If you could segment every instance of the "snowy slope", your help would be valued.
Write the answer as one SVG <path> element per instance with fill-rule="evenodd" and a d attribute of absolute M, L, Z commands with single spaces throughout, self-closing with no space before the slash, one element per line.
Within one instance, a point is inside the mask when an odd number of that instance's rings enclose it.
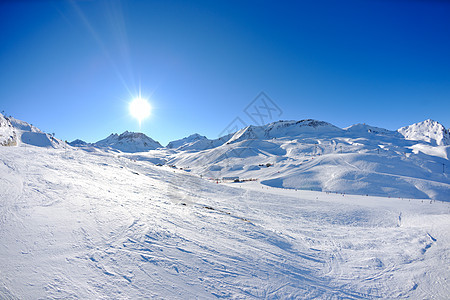
<path fill-rule="evenodd" d="M 81 147 L 89 145 L 88 143 L 82 140 L 78 139 L 77 139 L 73 141 L 68 143 L 70 146 L 77 147 Z"/>
<path fill-rule="evenodd" d="M 208 299 L 215 298 L 256 299 L 266 298 L 275 299 L 367 299 L 378 298 L 447 299 L 449 294 L 450 236 L 450 204 L 445 202 L 344 195 L 311 191 L 276 189 L 252 182 L 237 184 L 217 184 L 186 172 L 166 167 L 158 167 L 147 161 L 135 161 L 102 151 L 92 152 L 23 146 L 0 148 L 0 299 L 140 299 L 144 298 L 171 299 Z"/>
<path fill-rule="evenodd" d="M 107 138 L 93 144 L 87 144 L 82 141 L 75 141 L 70 144 L 87 151 L 96 152 L 111 149 L 129 153 L 123 156 L 133 159 L 160 164 L 175 165 L 180 168 L 208 178 L 237 177 L 244 179 L 257 179 L 267 186 L 297 189 L 391 197 L 425 198 L 450 201 L 450 179 L 448 175 L 450 168 L 450 146 L 446 146 L 448 133 L 440 123 L 429 120 L 393 131 L 364 124 L 358 124 L 342 129 L 326 122 L 308 119 L 299 121 L 280 121 L 261 126 L 249 126 L 231 134 L 212 140 L 197 134 L 169 143 L 165 149 L 157 142 L 142 133 L 125 132 L 120 135 L 112 134 Z M 9 124 L 5 118 L 2 128 L 14 132 L 16 142 L 45 147 L 63 147 L 63 143 L 25 122 L 13 119 Z M 14 136 L 5 132 L 4 136 Z"/>
<path fill-rule="evenodd" d="M 0 146 L 13 146 L 17 145 L 17 136 L 13 126 L 12 125 L 9 119 L 0 114 Z"/>
<path fill-rule="evenodd" d="M 177 140 L 169 142 L 167 146 L 166 147 L 170 149 L 176 149 L 184 146 L 188 146 L 199 141 L 206 140 L 208 140 L 207 137 L 199 135 L 200 134 L 195 133 L 187 137 Z"/>
<path fill-rule="evenodd" d="M 233 177 L 237 176 L 243 179 L 255 178 L 266 185 L 274 187 L 392 197 L 425 198 L 450 201 L 450 179 L 448 175 L 449 169 L 450 146 L 440 145 L 446 143 L 448 133 L 440 123 L 429 120 L 394 131 L 362 124 L 358 124 L 342 129 L 326 122 L 308 119 L 299 121 L 280 121 L 261 126 L 249 126 L 234 133 L 214 140 L 195 134 L 183 139 L 171 142 L 166 149 L 144 134 L 125 131 L 122 135 L 114 134 L 94 144 L 87 144 L 81 141 L 70 144 L 91 152 L 97 152 L 103 149 L 112 149 L 130 153 L 129 158 L 160 164 L 173 165 L 209 178 Z M 63 142 L 56 139 L 25 122 L 11 118 L 10 122 L 4 118 L 2 127 L 10 141 L 44 147 L 64 147 Z"/>
<path fill-rule="evenodd" d="M 6 145 L 15 146 L 20 144 L 37 146 L 47 148 L 64 148 L 66 143 L 56 138 L 50 134 L 42 132 L 41 130 L 30 124 L 24 121 L 18 120 L 12 117 L 7 119 L 0 114 L 0 145 Z"/>
<path fill-rule="evenodd" d="M 450 134 L 448 130 L 444 126 L 438 122 L 428 119 L 428 120 L 408 126 L 400 128 L 398 132 L 402 134 L 406 139 L 411 140 L 420 141 L 424 141 L 433 145 L 444 146 L 450 145 Z"/>
<path fill-rule="evenodd" d="M 250 125 L 236 132 L 228 142 L 229 143 L 253 139 L 267 139 L 285 137 L 295 137 L 302 134 L 322 134 L 330 132 L 341 132 L 341 129 L 329 123 L 310 119 L 297 121 L 279 121 L 261 126 L 256 126 Z"/>
<path fill-rule="evenodd" d="M 236 133 L 227 135 L 215 140 L 210 140 L 203 136 L 196 134 L 190 136 L 182 139 L 170 142 L 166 147 L 170 149 L 189 150 L 204 150 L 221 146 L 226 142 L 228 144 L 245 140 L 264 139 L 268 139 L 284 137 L 294 137 L 305 133 L 314 134 L 322 134 L 328 132 L 341 132 L 341 129 L 331 124 L 326 122 L 307 119 L 308 120 L 294 121 L 279 121 L 261 126 L 256 126 L 250 125 L 236 132 Z"/>
<path fill-rule="evenodd" d="M 12 118 L 9 118 L 13 127 L 24 132 L 29 132 L 42 133 L 42 131 L 38 128 L 24 121 L 13 118 L 15 117 L 10 117 Z"/>
<path fill-rule="evenodd" d="M 354 125 L 344 129 L 340 129 L 328 123 L 313 120 L 281 121 L 262 126 L 249 126 L 237 132 L 229 138 L 227 142 L 212 148 L 204 148 L 199 151 L 185 151 L 181 148 L 174 152 L 161 151 L 148 153 L 148 157 L 153 156 L 163 157 L 168 163 L 207 177 L 217 178 L 238 176 L 244 179 L 255 178 L 267 185 L 295 189 L 326 191 L 364 195 L 395 197 L 427 198 L 450 201 L 450 179 L 444 167 L 450 167 L 449 157 L 450 147 L 433 145 L 425 141 L 415 141 L 407 140 L 398 132 L 362 124 Z M 274 164 L 268 168 L 265 164 Z"/>
<path fill-rule="evenodd" d="M 155 141 L 146 135 L 142 133 L 130 132 L 126 131 L 118 136 L 117 132 L 112 134 L 106 138 L 95 143 L 94 142 L 94 146 L 103 148 L 107 147 L 119 150 L 123 152 L 141 152 L 151 150 L 162 147 L 160 143 Z"/>
<path fill-rule="evenodd" d="M 399 137 L 401 136 L 399 132 L 397 131 L 392 131 L 382 128 L 372 126 L 365 124 L 356 124 L 349 127 L 345 128 L 346 131 L 354 134 L 358 134 L 361 136 L 374 135 L 372 134 L 381 135 L 386 135 L 390 136 Z"/>
<path fill-rule="evenodd" d="M 203 136 L 196 134 L 192 135 L 179 140 L 172 141 L 167 145 L 166 149 L 175 149 L 179 151 L 187 151 L 191 152 L 196 151 L 200 151 L 215 148 L 220 146 L 227 142 L 234 134 L 230 134 L 214 139 L 209 139 Z"/>

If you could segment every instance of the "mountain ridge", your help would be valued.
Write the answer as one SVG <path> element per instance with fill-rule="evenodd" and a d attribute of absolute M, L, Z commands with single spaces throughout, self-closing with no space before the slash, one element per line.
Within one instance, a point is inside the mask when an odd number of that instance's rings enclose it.
<path fill-rule="evenodd" d="M 450 132 L 443 125 L 436 121 L 429 119 L 427 120 L 407 126 L 399 128 L 398 132 L 403 135 L 405 139 L 419 141 L 424 141 L 436 145 L 441 146 L 445 146 L 450 145 Z"/>
<path fill-rule="evenodd" d="M 97 143 L 92 144 L 93 146 L 100 147 L 104 148 L 105 147 L 119 150 L 125 152 L 140 152 L 152 150 L 163 147 L 160 143 L 154 140 L 143 133 L 139 132 L 132 132 L 126 131 L 121 134 L 113 133 L 106 138 L 96 142 Z"/>
<path fill-rule="evenodd" d="M 0 145 L 5 146 L 18 146 L 22 144 L 48 148 L 62 148 L 66 146 L 64 141 L 54 137 L 54 134 L 51 134 L 43 132 L 38 128 L 24 121 L 16 119 L 12 117 L 6 117 L 0 114 Z"/>
<path fill-rule="evenodd" d="M 358 124 L 342 129 L 326 122 L 308 119 L 297 121 L 279 121 L 260 126 L 249 126 L 216 139 L 211 140 L 197 133 L 176 141 L 169 147 L 164 147 L 144 134 L 126 131 L 121 134 L 113 133 L 104 139 L 92 144 L 86 144 L 80 140 L 72 142 L 88 152 L 123 152 L 120 156 L 161 166 L 165 165 L 182 169 L 202 177 L 219 179 L 225 177 L 253 178 L 268 186 L 291 189 L 307 189 L 345 193 L 381 196 L 437 199 L 450 201 L 450 180 L 448 174 L 450 148 L 445 137 L 448 132 L 440 123 L 430 120 L 414 124 L 397 131 L 392 131 L 364 124 Z M 5 120 L 0 128 L 3 132 L 9 130 L 17 133 L 18 147 L 22 144 L 31 144 L 37 146 L 59 148 L 62 144 L 51 135 L 40 132 L 25 123 L 20 123 L 19 127 L 30 131 L 19 130 Z"/>

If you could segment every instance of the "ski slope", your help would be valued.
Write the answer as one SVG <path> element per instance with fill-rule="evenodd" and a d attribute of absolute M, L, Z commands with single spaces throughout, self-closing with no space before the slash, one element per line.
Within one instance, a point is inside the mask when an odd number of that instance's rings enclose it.
<path fill-rule="evenodd" d="M 199 149 L 198 145 L 206 143 L 204 139 L 199 141 L 189 141 L 175 149 L 162 148 L 145 153 L 127 154 L 129 158 L 151 160 L 157 159 L 164 164 L 177 166 L 208 178 L 238 177 L 242 179 L 258 179 L 261 183 L 273 187 L 389 197 L 402 197 L 450 201 L 450 178 L 444 167 L 450 167 L 449 159 L 450 147 L 447 143 L 449 132 L 439 123 L 430 120 L 406 127 L 398 131 L 392 131 L 363 124 L 357 124 L 344 129 L 339 128 L 329 123 L 315 120 L 304 120 L 300 121 L 280 121 L 261 126 L 248 126 L 231 135 L 211 141 L 216 146 Z M 407 132 L 406 138 L 401 132 Z"/>
<path fill-rule="evenodd" d="M 132 156 L 95 150 L 85 151 L 70 147 L 64 148 L 40 147 L 22 144 L 17 147 L 0 147 L 0 299 L 7 299 L 137 299 L 142 298 L 193 299 L 235 298 L 242 299 L 279 298 L 364 299 L 383 298 L 448 299 L 450 295 L 450 203 L 430 200 L 389 198 L 278 188 L 255 182 L 220 184 L 200 178 L 197 174 L 163 166 L 158 167 L 143 154 Z"/>
<path fill-rule="evenodd" d="M 198 134 L 170 142 L 165 148 L 142 133 L 125 132 L 120 135 L 114 134 L 103 140 L 92 144 L 77 140 L 69 144 L 88 151 L 107 151 L 119 154 L 134 160 L 152 161 L 155 165 L 164 165 L 173 166 L 207 178 L 238 177 L 242 179 L 257 179 L 263 184 L 273 187 L 389 197 L 401 197 L 450 201 L 450 179 L 448 170 L 450 153 L 450 132 L 441 124 L 431 119 L 393 131 L 364 124 L 357 124 L 342 129 L 326 122 L 309 119 L 297 121 L 279 121 L 260 126 L 249 126 L 213 140 Z"/>

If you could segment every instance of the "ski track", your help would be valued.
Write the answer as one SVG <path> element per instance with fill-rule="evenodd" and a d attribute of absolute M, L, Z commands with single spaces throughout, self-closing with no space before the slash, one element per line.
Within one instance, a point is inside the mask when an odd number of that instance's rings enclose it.
<path fill-rule="evenodd" d="M 236 298 L 240 299 L 309 298 L 333 299 L 422 298 L 445 299 L 450 295 L 448 280 L 450 260 L 450 203 L 414 201 L 376 197 L 346 196 L 317 192 L 285 190 L 265 187 L 257 183 L 241 184 L 216 184 L 187 173 L 154 166 L 146 161 L 135 161 L 106 153 L 89 153 L 79 150 L 46 149 L 32 147 L 0 148 L 0 230 L 2 241 L 0 248 L 0 299 L 59 298 L 107 299 L 116 298 L 158 298 L 185 299 Z"/>

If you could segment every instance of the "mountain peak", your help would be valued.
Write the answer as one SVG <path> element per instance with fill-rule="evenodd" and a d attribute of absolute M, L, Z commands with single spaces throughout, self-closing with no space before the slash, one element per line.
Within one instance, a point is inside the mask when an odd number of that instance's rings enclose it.
<path fill-rule="evenodd" d="M 45 147 L 60 148 L 65 146 L 64 142 L 54 137 L 54 134 L 45 133 L 33 125 L 21 120 L 16 119 L 12 117 L 5 117 L 0 113 L 0 145 L 7 146 L 14 146 L 22 144 L 26 144 L 35 146 L 40 147 Z"/>
<path fill-rule="evenodd" d="M 121 134 L 113 133 L 106 138 L 93 144 L 102 147 L 108 147 L 113 148 L 119 150 L 123 152 L 142 152 L 151 150 L 162 147 L 159 142 L 155 141 L 143 133 L 137 132 L 132 132 L 126 131 Z"/>
<path fill-rule="evenodd" d="M 88 143 L 80 139 L 77 139 L 73 141 L 68 143 L 71 146 L 75 147 L 79 147 L 88 145 Z"/>
<path fill-rule="evenodd" d="M 398 132 L 404 136 L 406 140 L 411 140 L 424 141 L 432 144 L 441 146 L 450 145 L 450 134 L 448 130 L 444 126 L 438 122 L 431 119 L 427 119 L 427 120 L 407 126 L 398 129 Z"/>
<path fill-rule="evenodd" d="M 282 120 L 259 126 L 250 125 L 236 132 L 228 142 L 230 143 L 243 140 L 250 139 L 273 138 L 288 137 L 292 137 L 304 134 L 307 134 L 323 132 L 337 132 L 343 130 L 327 122 L 310 119 L 305 119 L 300 121 L 290 120 Z"/>
<path fill-rule="evenodd" d="M 197 133 L 196 133 L 189 135 L 190 136 L 178 140 L 172 141 L 167 145 L 167 148 L 172 149 L 174 149 L 191 145 L 198 141 L 204 140 L 208 140 L 208 138 Z"/>
<path fill-rule="evenodd" d="M 363 124 L 359 123 L 348 127 L 343 129 L 349 132 L 363 134 L 369 133 L 370 134 L 392 135 L 394 135 L 398 136 L 399 133 L 397 131 L 393 131 L 378 127 L 368 125 L 364 123 Z"/>
<path fill-rule="evenodd" d="M 143 133 L 137 132 L 132 132 L 126 131 L 124 132 L 118 136 L 119 141 L 120 140 L 125 139 L 148 139 L 150 138 Z"/>
<path fill-rule="evenodd" d="M 4 117 L 1 113 L 0 115 L 0 146 L 13 146 L 17 145 L 17 139 L 16 134 L 14 130 L 14 128 L 9 119 L 10 118 Z"/>

